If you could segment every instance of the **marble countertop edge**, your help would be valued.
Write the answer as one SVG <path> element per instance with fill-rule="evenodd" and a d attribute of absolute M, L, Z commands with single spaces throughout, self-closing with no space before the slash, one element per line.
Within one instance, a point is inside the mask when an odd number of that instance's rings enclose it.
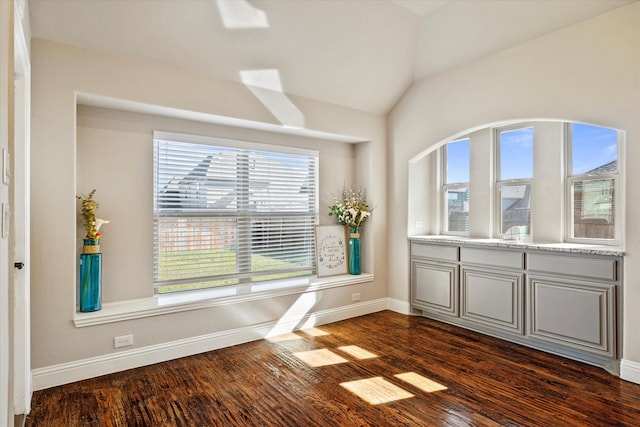
<path fill-rule="evenodd" d="M 552 252 L 584 254 L 614 256 L 624 256 L 624 248 L 618 246 L 596 245 L 573 243 L 550 243 L 518 241 L 493 238 L 474 238 L 457 236 L 439 235 L 413 235 L 407 237 L 411 241 L 460 245 L 460 246 L 491 247 L 513 249 L 532 250 Z"/>

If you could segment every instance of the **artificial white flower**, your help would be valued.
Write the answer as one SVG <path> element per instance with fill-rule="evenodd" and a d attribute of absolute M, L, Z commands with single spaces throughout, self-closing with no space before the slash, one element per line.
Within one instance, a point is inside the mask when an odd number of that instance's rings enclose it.
<path fill-rule="evenodd" d="M 95 223 L 96 234 L 99 231 L 102 225 L 110 223 L 110 222 L 111 221 L 98 218 L 96 218 Z"/>
<path fill-rule="evenodd" d="M 335 216 L 338 220 L 339 223 L 357 231 L 360 227 L 365 219 L 370 216 L 371 212 L 367 203 L 362 189 L 355 192 L 351 189 L 348 190 L 344 189 L 342 200 L 336 199 L 333 206 L 330 207 L 329 216 Z"/>

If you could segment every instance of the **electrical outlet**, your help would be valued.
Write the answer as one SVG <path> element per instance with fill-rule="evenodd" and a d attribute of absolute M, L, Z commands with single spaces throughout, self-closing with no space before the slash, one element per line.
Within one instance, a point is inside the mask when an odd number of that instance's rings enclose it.
<path fill-rule="evenodd" d="M 133 335 L 124 335 L 126 336 L 122 336 L 116 337 L 114 339 L 114 348 L 120 348 L 129 346 L 133 345 Z"/>
<path fill-rule="evenodd" d="M 353 293 L 352 296 L 352 300 L 353 302 L 361 300 L 361 293 Z"/>

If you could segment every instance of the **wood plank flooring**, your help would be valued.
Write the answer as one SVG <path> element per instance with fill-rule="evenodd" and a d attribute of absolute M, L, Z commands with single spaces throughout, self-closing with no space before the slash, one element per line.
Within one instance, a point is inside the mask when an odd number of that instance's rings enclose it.
<path fill-rule="evenodd" d="M 640 385 L 626 382 L 600 369 L 424 318 L 384 311 L 365 316 L 290 334 L 79 382 L 36 392 L 26 426 L 524 426 L 640 426 Z"/>

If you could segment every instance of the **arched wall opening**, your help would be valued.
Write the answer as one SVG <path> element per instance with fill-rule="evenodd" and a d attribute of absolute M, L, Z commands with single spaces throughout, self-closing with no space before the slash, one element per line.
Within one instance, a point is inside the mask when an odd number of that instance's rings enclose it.
<path fill-rule="evenodd" d="M 484 239 L 502 237 L 496 218 L 500 213 L 501 206 L 496 193 L 496 165 L 498 161 L 496 153 L 496 132 L 503 128 L 533 127 L 533 175 L 531 179 L 531 218 L 529 239 L 537 243 L 559 243 L 572 241 L 622 246 L 624 233 L 625 132 L 596 123 L 584 123 L 561 119 L 536 118 L 532 119 L 516 119 L 493 122 L 463 130 L 436 142 L 410 159 L 408 163 L 408 236 L 442 234 L 446 218 L 446 202 L 442 194 L 443 176 L 443 145 L 464 138 L 469 138 L 469 215 L 467 232 L 459 234 L 467 237 Z M 615 226 L 615 239 L 574 239 L 571 222 L 573 195 L 570 181 L 571 171 L 571 149 L 567 143 L 573 124 L 613 130 L 616 134 L 615 173 L 615 188 L 610 191 L 615 197 L 611 208 L 616 215 L 611 219 Z M 600 161 L 609 162 L 598 153 L 593 151 L 594 165 Z M 602 142 L 602 149 L 608 149 Z"/>

